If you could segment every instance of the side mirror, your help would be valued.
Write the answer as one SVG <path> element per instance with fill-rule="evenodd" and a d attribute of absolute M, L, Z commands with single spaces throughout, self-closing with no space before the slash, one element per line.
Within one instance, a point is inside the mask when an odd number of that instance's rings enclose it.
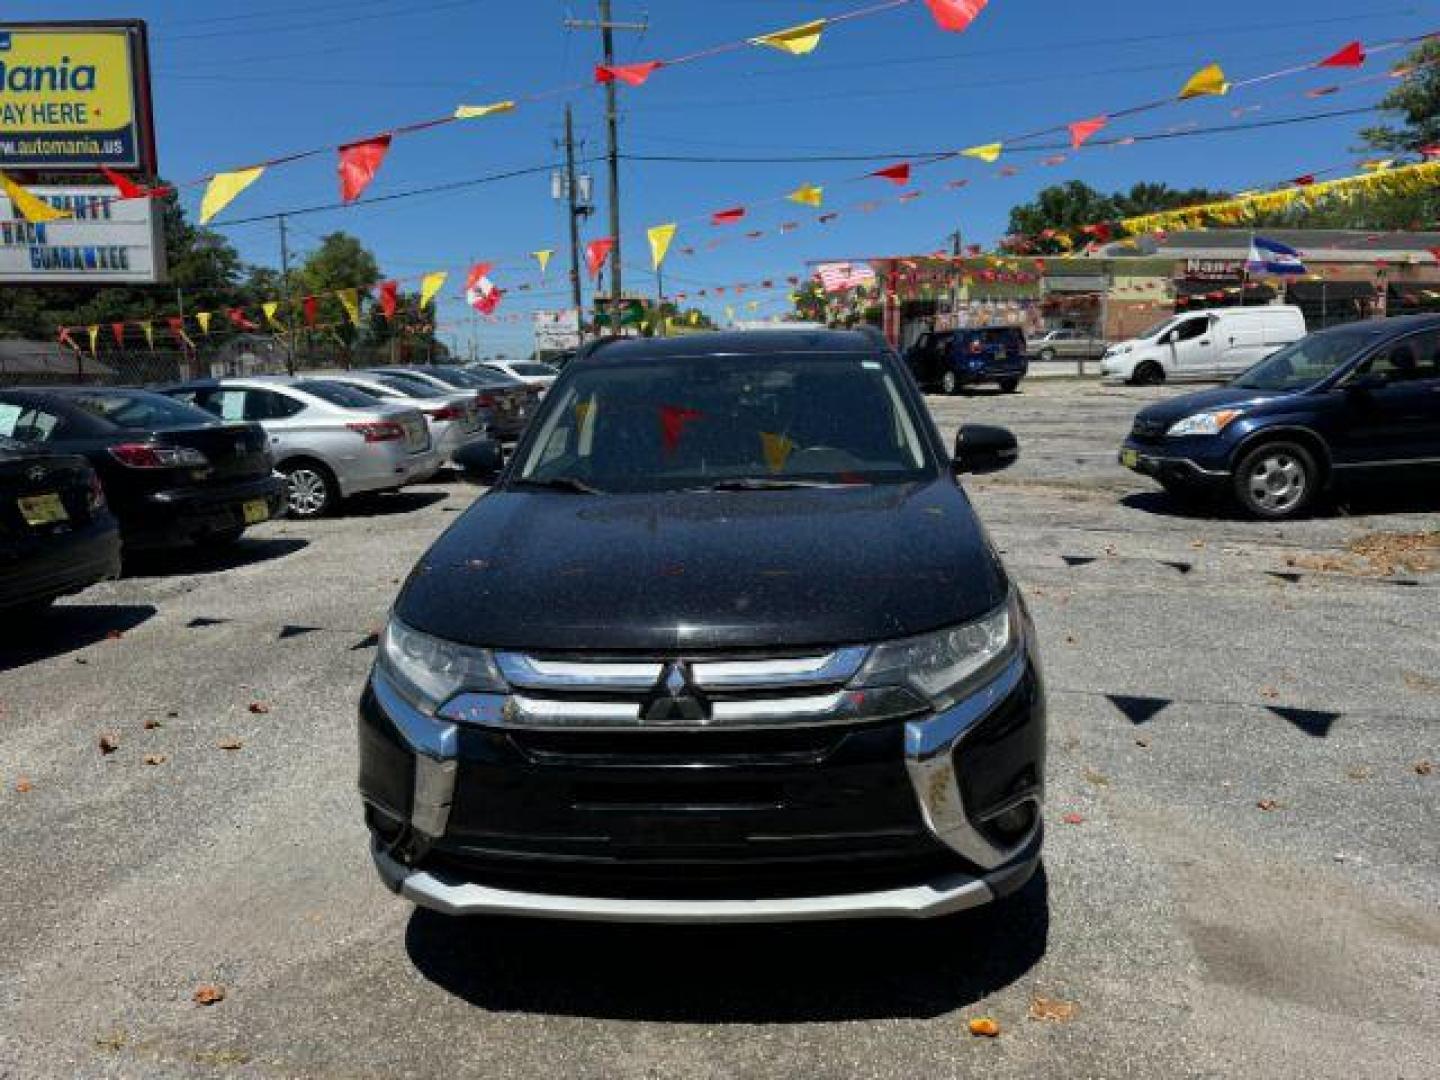
<path fill-rule="evenodd" d="M 953 468 L 956 473 L 982 474 L 1000 471 L 1014 464 L 1019 456 L 1018 440 L 1008 429 L 988 425 L 968 424 L 960 428 L 956 438 Z"/>
<path fill-rule="evenodd" d="M 503 459 L 500 444 L 492 439 L 482 437 L 465 444 L 454 452 L 453 461 L 461 471 L 466 480 L 477 483 L 488 482 L 502 469 Z"/>

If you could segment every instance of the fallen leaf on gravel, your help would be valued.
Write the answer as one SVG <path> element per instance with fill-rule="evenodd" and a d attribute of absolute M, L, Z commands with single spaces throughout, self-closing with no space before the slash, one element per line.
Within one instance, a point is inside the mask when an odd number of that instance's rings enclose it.
<path fill-rule="evenodd" d="M 1080 825 L 1084 820 L 1082 814 L 1072 812 L 1063 815 L 1062 819 L 1063 823 L 1070 825 Z"/>
<path fill-rule="evenodd" d="M 224 986 L 216 984 L 203 984 L 194 991 L 193 1000 L 198 1004 L 204 1006 L 212 1005 L 224 1000 L 226 993 Z"/>
<path fill-rule="evenodd" d="M 259 701 L 254 701 L 249 704 L 248 709 L 250 713 L 260 715 L 267 714 L 271 711 L 269 705 Z"/>
<path fill-rule="evenodd" d="M 1278 809 L 1280 804 L 1276 801 L 1268 798 L 1257 800 L 1257 806 L 1260 810 L 1269 812 Z"/>
<path fill-rule="evenodd" d="M 15 791 L 22 794 L 30 792 L 34 787 L 31 781 L 28 777 L 22 776 L 18 778 L 15 787 Z"/>
<path fill-rule="evenodd" d="M 242 740 L 235 738 L 221 740 L 217 745 L 219 749 L 230 751 L 242 749 L 243 744 Z"/>
<path fill-rule="evenodd" d="M 1105 554 L 1109 556 L 1116 556 L 1118 552 L 1117 546 L 1110 544 L 1105 547 Z"/>
<path fill-rule="evenodd" d="M 1086 781 L 1097 786 L 1108 786 L 1110 782 L 1108 777 L 1097 771 L 1086 767 L 1082 775 Z"/>
<path fill-rule="evenodd" d="M 992 1038 L 998 1036 L 1000 1032 L 999 1022 L 989 1017 L 978 1017 L 968 1020 L 968 1030 L 972 1036 L 980 1036 Z"/>
<path fill-rule="evenodd" d="M 165 754 L 153 753 L 144 756 L 143 761 L 145 765 L 159 765 L 165 763 L 167 757 Z"/>
<path fill-rule="evenodd" d="M 1404 672 L 1402 678 L 1406 687 L 1412 690 L 1434 692 L 1440 691 L 1440 679 L 1433 678 L 1412 672 Z"/>
<path fill-rule="evenodd" d="M 1388 576 L 1399 570 L 1415 573 L 1422 573 L 1440 569 L 1440 531 L 1418 533 L 1374 532 L 1352 541 L 1345 546 L 1349 552 L 1368 561 L 1377 573 Z"/>
<path fill-rule="evenodd" d="M 1427 776 L 1432 774 L 1433 770 L 1433 764 L 1428 760 L 1421 760 L 1414 765 L 1414 770 L 1418 775 Z"/>
<path fill-rule="evenodd" d="M 1205 548 L 1206 544 L 1205 540 L 1192 540 L 1189 546 L 1193 549 L 1201 549 Z"/>
<path fill-rule="evenodd" d="M 98 738 L 98 746 L 101 753 L 105 755 L 111 754 L 117 750 L 120 742 L 119 734 L 114 732 L 102 732 Z"/>
<path fill-rule="evenodd" d="M 162 727 L 162 723 L 160 720 L 153 718 L 149 718 L 145 720 L 143 725 L 146 730 L 153 730 Z"/>
<path fill-rule="evenodd" d="M 1027 1016 L 1031 1019 L 1040 1020 L 1069 1021 L 1075 1015 L 1076 1005 L 1072 1002 L 1059 999 L 1051 999 L 1039 996 L 1033 996 Z"/>
<path fill-rule="evenodd" d="M 1067 635 L 1065 639 L 1066 644 L 1071 645 L 1077 644 L 1077 639 L 1072 635 Z"/>
<path fill-rule="evenodd" d="M 127 1039 L 126 1033 L 122 1030 L 118 1030 L 95 1039 L 95 1046 L 99 1049 L 113 1052 L 118 1051 L 126 1045 Z"/>
<path fill-rule="evenodd" d="M 1262 697 L 1272 700 L 1279 698 L 1280 694 L 1279 690 L 1272 686 L 1266 686 L 1261 689 L 1260 693 Z"/>
<path fill-rule="evenodd" d="M 179 714 L 178 710 L 169 710 L 166 714 L 167 718 L 178 718 Z"/>
<path fill-rule="evenodd" d="M 1348 768 L 1346 773 L 1347 777 L 1353 780 L 1362 780 L 1370 778 L 1372 772 L 1364 766 L 1353 766 Z"/>

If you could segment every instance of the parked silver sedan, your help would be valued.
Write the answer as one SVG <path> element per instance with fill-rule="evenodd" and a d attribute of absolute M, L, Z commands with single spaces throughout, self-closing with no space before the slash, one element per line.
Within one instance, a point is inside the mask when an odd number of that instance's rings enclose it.
<path fill-rule="evenodd" d="M 355 388 L 389 405 L 417 409 L 425 415 L 430 430 L 431 442 L 442 463 L 452 462 L 455 451 L 470 441 L 487 436 L 486 415 L 469 392 L 449 392 L 382 375 L 328 372 L 315 375 L 317 379 Z"/>
<path fill-rule="evenodd" d="M 225 420 L 258 421 L 268 434 L 276 469 L 286 477 L 289 516 L 312 519 L 335 511 L 342 499 L 363 493 L 389 491 L 433 477 L 442 460 L 432 445 L 424 414 L 416 410 L 390 406 L 359 390 L 318 378 L 261 377 L 196 380 L 162 388 L 161 392 L 196 405 Z"/>

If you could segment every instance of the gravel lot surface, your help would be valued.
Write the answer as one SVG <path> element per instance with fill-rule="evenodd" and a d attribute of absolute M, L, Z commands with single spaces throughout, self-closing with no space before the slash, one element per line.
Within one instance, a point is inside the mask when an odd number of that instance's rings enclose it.
<path fill-rule="evenodd" d="M 967 485 L 1038 619 L 1052 696 L 1046 870 L 1014 906 L 931 924 L 685 929 L 452 920 L 418 913 L 383 889 L 370 867 L 355 789 L 354 707 L 389 600 L 416 557 L 476 494 L 462 483 L 428 485 L 358 504 L 336 520 L 264 525 L 223 558 L 156 561 L 60 605 L 43 625 L 8 628 L 0 660 L 0 1076 L 322 1076 L 1411 1077 L 1436 1076 L 1440 1032 L 1440 777 L 1416 765 L 1440 760 L 1440 572 L 1399 568 L 1381 575 L 1344 548 L 1369 533 L 1440 530 L 1440 497 L 1384 496 L 1285 526 L 1188 515 L 1113 461 L 1115 449 L 1140 403 L 1169 393 L 1046 379 L 1017 394 L 930 400 L 948 436 L 962 420 L 1009 424 L 1022 438 L 1021 464 Z M 1035 996 L 1074 1004 L 1070 1019 L 1027 1019 Z M 223 986 L 225 1000 L 203 1008 L 191 999 L 202 983 Z M 999 1038 L 971 1037 L 968 1019 L 998 1019 Z"/>

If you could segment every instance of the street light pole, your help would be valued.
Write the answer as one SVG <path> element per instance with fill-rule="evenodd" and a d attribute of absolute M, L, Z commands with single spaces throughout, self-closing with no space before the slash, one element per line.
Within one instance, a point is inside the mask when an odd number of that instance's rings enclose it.
<path fill-rule="evenodd" d="M 565 114 L 566 182 L 569 225 L 570 259 L 573 304 L 579 323 L 580 340 L 583 344 L 583 307 L 582 280 L 580 275 L 579 236 L 578 220 L 580 213 L 577 203 L 577 180 L 575 168 L 575 153 L 572 108 L 567 104 Z"/>
<path fill-rule="evenodd" d="M 294 331 L 293 316 L 291 308 L 289 284 L 289 257 L 286 218 L 282 212 L 278 217 L 281 265 L 282 271 L 281 291 L 286 326 L 285 345 L 287 373 L 292 376 L 295 374 Z"/>

